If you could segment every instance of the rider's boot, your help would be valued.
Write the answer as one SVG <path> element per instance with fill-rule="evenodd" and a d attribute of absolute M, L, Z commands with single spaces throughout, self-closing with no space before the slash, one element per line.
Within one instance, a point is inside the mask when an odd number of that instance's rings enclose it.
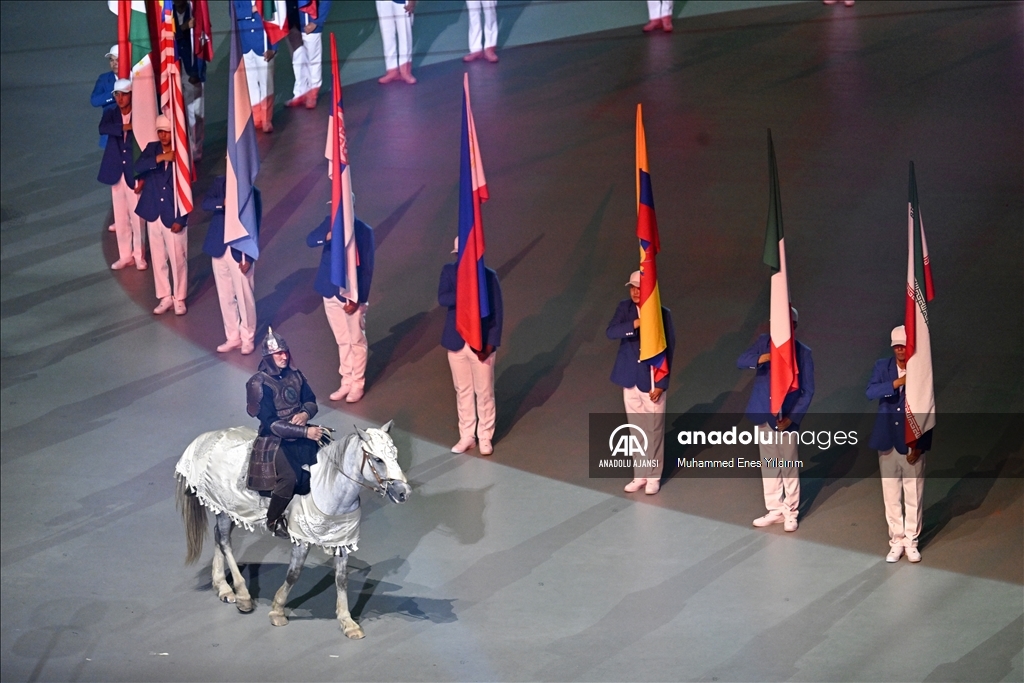
<path fill-rule="evenodd" d="M 270 499 L 267 517 L 267 528 L 276 536 L 283 538 L 289 538 L 286 519 L 285 520 L 284 513 L 291 499 L 273 494 Z"/>

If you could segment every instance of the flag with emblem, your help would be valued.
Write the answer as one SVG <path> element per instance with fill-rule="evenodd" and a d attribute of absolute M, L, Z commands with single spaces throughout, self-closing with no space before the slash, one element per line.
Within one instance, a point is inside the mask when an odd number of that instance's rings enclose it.
<path fill-rule="evenodd" d="M 909 174 L 908 224 L 908 258 L 905 315 L 906 346 L 905 423 L 906 443 L 912 447 L 920 436 L 935 426 L 935 406 L 928 306 L 935 296 L 930 262 L 920 209 L 914 164 L 910 161 Z"/>
<path fill-rule="evenodd" d="M 351 171 L 348 155 L 339 67 L 335 36 L 331 33 L 332 89 L 332 110 L 329 118 L 326 156 L 329 162 L 328 173 L 332 183 L 331 224 L 331 283 L 339 288 L 339 295 L 355 303 L 359 300 L 357 272 L 358 258 L 354 224 L 355 220 L 352 196 Z"/>
<path fill-rule="evenodd" d="M 642 105 L 638 103 L 636 118 L 636 149 L 637 224 L 636 232 L 639 243 L 640 271 L 639 327 L 640 341 L 640 360 L 649 363 L 653 370 L 653 378 L 656 383 L 669 374 L 666 338 L 657 272 L 656 257 L 660 249 L 660 240 L 654 204 L 651 178 L 648 163 L 645 132 L 642 116 Z"/>

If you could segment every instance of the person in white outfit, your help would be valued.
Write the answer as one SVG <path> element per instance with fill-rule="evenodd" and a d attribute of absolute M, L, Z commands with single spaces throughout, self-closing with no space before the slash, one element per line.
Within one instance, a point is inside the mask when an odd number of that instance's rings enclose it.
<path fill-rule="evenodd" d="M 251 257 L 236 249 L 228 247 L 224 241 L 224 220 L 225 176 L 218 176 L 203 199 L 203 208 L 212 213 L 202 251 L 211 256 L 211 263 L 220 306 L 225 334 L 225 342 L 217 346 L 217 351 L 223 354 L 239 348 L 242 356 L 254 352 L 254 339 L 257 321 L 254 292 L 254 280 L 255 262 Z M 253 187 L 253 196 L 256 217 L 257 233 L 261 220 L 262 207 L 259 190 Z"/>
<path fill-rule="evenodd" d="M 159 303 L 153 312 L 158 315 L 173 308 L 176 315 L 186 314 L 187 274 L 187 215 L 179 213 L 175 191 L 175 154 L 172 148 L 171 122 L 164 114 L 156 117 L 157 140 L 146 146 L 135 163 L 136 179 L 135 191 L 139 196 L 136 213 L 147 221 L 149 241 L 153 264 L 155 290 Z"/>
<path fill-rule="evenodd" d="M 746 410 L 746 417 L 755 425 L 761 463 L 764 501 L 768 513 L 752 521 L 755 527 L 764 527 L 782 522 L 785 532 L 795 532 L 798 527 L 800 496 L 800 480 L 797 462 L 799 426 L 808 409 L 815 390 L 813 361 L 811 349 L 794 338 L 799 387 L 787 392 L 778 415 L 772 413 L 770 396 L 771 368 L 770 335 L 765 332 L 737 360 L 738 369 L 755 369 L 756 373 L 751 394 Z M 799 312 L 792 307 L 793 334 L 795 338 Z"/>
<path fill-rule="evenodd" d="M 647 0 L 649 19 L 648 23 L 643 26 L 643 31 L 649 33 L 660 28 L 665 32 L 673 32 L 673 27 L 672 22 L 673 4 L 673 0 Z"/>
<path fill-rule="evenodd" d="M 242 49 L 254 125 L 267 134 L 273 131 L 272 120 L 274 104 L 274 58 L 276 54 L 276 45 L 271 42 L 264 25 L 263 17 L 258 8 L 263 7 L 263 3 L 256 3 L 249 0 L 234 0 L 237 29 Z"/>
<path fill-rule="evenodd" d="M 474 61 L 482 57 L 492 63 L 498 62 L 496 47 L 498 38 L 497 5 L 497 0 L 466 0 L 469 22 L 468 36 L 469 52 L 463 59 L 464 63 Z M 484 18 L 481 24 L 481 13 Z"/>
<path fill-rule="evenodd" d="M 932 446 L 932 430 L 925 432 L 912 445 L 908 445 L 905 432 L 906 334 L 905 327 L 901 325 L 891 331 L 891 345 L 893 357 L 880 359 L 875 364 L 866 392 L 867 398 L 879 401 L 879 407 L 869 446 L 879 452 L 879 464 L 885 513 L 889 531 L 890 549 L 886 557 L 886 562 L 895 563 L 906 553 L 908 560 L 914 563 L 922 561 L 917 541 L 922 529 L 925 453 Z"/>
<path fill-rule="evenodd" d="M 456 394 L 460 440 L 451 450 L 455 453 L 464 453 L 478 443 L 481 455 L 491 455 L 493 451 L 493 438 L 496 420 L 496 408 L 494 394 L 494 370 L 496 350 L 500 346 L 503 320 L 503 301 L 497 274 L 491 268 L 484 268 L 490 315 L 481 319 L 482 349 L 472 348 L 456 329 L 458 300 L 457 291 L 458 270 L 457 261 L 445 265 L 442 270 L 438 290 L 438 304 L 448 309 L 440 345 L 446 348 Z M 458 238 L 456 238 L 453 254 L 458 254 Z"/>
<path fill-rule="evenodd" d="M 377 81 L 384 84 L 399 80 L 412 85 L 417 82 L 411 71 L 413 40 L 412 31 L 414 10 L 416 0 L 376 0 L 376 8 L 378 16 L 386 67 L 386 74 Z"/>
<path fill-rule="evenodd" d="M 317 103 L 318 94 L 322 84 L 322 30 L 331 5 L 331 0 L 288 0 L 288 10 L 289 24 L 298 29 L 301 42 L 295 42 L 292 51 L 292 63 L 294 75 L 293 98 L 286 105 L 290 107 L 304 107 L 314 109 Z"/>
<path fill-rule="evenodd" d="M 625 412 L 632 423 L 637 423 L 649 440 L 645 460 L 651 460 L 651 465 L 634 467 L 634 479 L 623 488 L 629 494 L 642 490 L 650 496 L 658 493 L 664 466 L 664 428 L 667 400 L 665 393 L 669 385 L 670 373 L 655 379 L 655 369 L 651 361 L 640 361 L 640 321 L 641 271 L 632 272 L 626 285 L 629 289 L 629 298 L 621 301 L 606 329 L 606 336 L 612 340 L 619 340 L 619 348 L 610 381 L 622 388 Z M 669 309 L 662 307 L 661 311 L 667 345 L 665 358 L 671 370 L 675 342 L 674 327 Z"/>

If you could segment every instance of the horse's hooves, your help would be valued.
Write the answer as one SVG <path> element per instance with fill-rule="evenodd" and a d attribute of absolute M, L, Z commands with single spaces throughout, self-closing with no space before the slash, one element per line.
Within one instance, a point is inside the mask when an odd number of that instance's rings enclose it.
<path fill-rule="evenodd" d="M 282 614 L 271 614 L 269 618 L 272 625 L 275 626 L 284 626 L 288 625 L 289 621 L 287 617 Z"/>
<path fill-rule="evenodd" d="M 251 599 L 246 600 L 240 599 L 236 601 L 236 607 L 240 613 L 246 614 L 254 612 L 254 606 Z"/>
<path fill-rule="evenodd" d="M 227 594 L 220 595 L 219 598 L 222 602 L 230 604 L 236 602 L 236 597 L 234 593 L 225 593 Z"/>
<path fill-rule="evenodd" d="M 359 625 L 354 623 L 349 626 L 342 625 L 343 634 L 350 639 L 364 639 L 365 634 Z"/>

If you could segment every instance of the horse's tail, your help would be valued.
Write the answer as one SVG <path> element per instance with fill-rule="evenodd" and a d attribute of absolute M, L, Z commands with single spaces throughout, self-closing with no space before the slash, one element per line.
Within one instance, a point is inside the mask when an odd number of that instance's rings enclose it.
<path fill-rule="evenodd" d="M 177 476 L 176 506 L 181 514 L 185 527 L 187 546 L 186 564 L 193 564 L 201 555 L 205 538 L 208 531 L 208 523 L 206 510 L 182 476 Z"/>

